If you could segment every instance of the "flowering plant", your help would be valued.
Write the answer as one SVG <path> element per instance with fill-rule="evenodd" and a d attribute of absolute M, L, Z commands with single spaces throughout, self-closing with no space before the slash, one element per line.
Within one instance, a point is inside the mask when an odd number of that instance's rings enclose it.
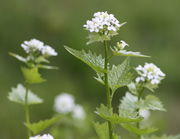
<path fill-rule="evenodd" d="M 157 66 L 151 63 L 145 63 L 145 66 L 138 66 L 135 70 L 138 75 L 134 80 L 135 75 L 131 72 L 130 61 L 130 57 L 150 57 L 139 52 L 134 52 L 126 50 L 126 47 L 129 46 L 126 42 L 122 40 L 118 42 L 115 46 L 111 47 L 110 48 L 109 43 L 113 37 L 118 34 L 119 29 L 126 23 L 121 23 L 117 20 L 113 14 L 108 14 L 108 12 L 98 12 L 94 14 L 92 19 L 87 21 L 84 27 L 89 33 L 88 40 L 87 44 L 98 42 L 102 43 L 103 47 L 104 54 L 97 54 L 91 51 L 86 52 L 85 50 L 79 51 L 66 46 L 65 45 L 65 49 L 74 56 L 82 61 L 91 67 L 96 73 L 95 79 L 105 87 L 106 101 L 106 105 L 102 104 L 96 109 L 95 113 L 105 121 L 102 123 L 94 122 L 94 126 L 97 133 L 100 139 L 117 139 L 121 138 L 117 131 L 116 125 L 120 125 L 121 127 L 134 134 L 135 138 L 142 139 L 178 139 L 180 136 L 168 136 L 164 135 L 161 137 L 155 136 L 150 136 L 149 134 L 153 133 L 159 129 L 152 127 L 149 125 L 143 125 L 143 121 L 149 118 L 151 114 L 150 111 L 166 111 L 162 103 L 158 97 L 154 95 L 148 95 L 144 93 L 144 90 L 147 89 L 154 92 L 160 83 L 162 79 L 164 79 L 165 75 Z M 125 93 L 125 96 L 121 99 L 118 108 L 119 110 L 117 114 L 112 106 L 113 97 L 118 88 L 124 87 L 124 86 L 128 87 L 129 91 Z M 115 65 L 110 63 L 111 58 L 117 56 L 123 56 L 127 57 L 121 64 Z"/>
<path fill-rule="evenodd" d="M 27 128 L 27 137 L 30 139 L 52 139 L 54 138 L 50 135 L 46 135 L 40 136 L 40 135 L 33 137 L 29 137 L 31 136 L 39 133 L 45 129 L 59 120 L 60 116 L 56 117 L 43 121 L 42 121 L 35 123 L 31 123 L 30 117 L 29 108 L 30 105 L 43 103 L 43 100 L 30 90 L 29 87 L 32 84 L 40 83 L 46 81 L 43 77 L 42 79 L 40 72 L 39 74 L 39 69 L 43 68 L 44 69 L 57 69 L 57 67 L 46 65 L 43 63 L 49 63 L 49 62 L 48 58 L 52 56 L 57 56 L 57 52 L 51 47 L 36 39 L 33 39 L 29 41 L 25 41 L 21 46 L 24 50 L 26 54 L 26 56 L 24 57 L 14 53 L 10 53 L 11 56 L 15 57 L 15 58 L 23 63 L 23 65 L 21 68 L 23 75 L 25 80 L 24 85 L 20 84 L 18 84 L 16 88 L 12 88 L 11 92 L 10 92 L 8 97 L 10 101 L 21 104 L 24 106 L 25 116 L 25 125 Z"/>

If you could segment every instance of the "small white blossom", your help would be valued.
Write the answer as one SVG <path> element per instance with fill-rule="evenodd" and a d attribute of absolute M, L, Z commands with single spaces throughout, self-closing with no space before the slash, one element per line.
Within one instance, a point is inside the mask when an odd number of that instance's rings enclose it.
<path fill-rule="evenodd" d="M 140 116 L 142 116 L 146 121 L 150 116 L 150 111 L 142 109 L 139 111 Z"/>
<path fill-rule="evenodd" d="M 80 105 L 76 105 L 73 110 L 72 113 L 72 117 L 77 119 L 81 119 L 81 120 L 85 119 L 86 115 L 84 110 L 82 106 Z"/>
<path fill-rule="evenodd" d="M 98 13 L 94 13 L 94 17 L 90 20 L 87 20 L 86 24 L 83 26 L 87 29 L 85 30 L 89 30 L 91 32 L 96 32 L 96 33 L 100 32 L 104 32 L 105 35 L 107 35 L 109 31 L 117 32 L 119 29 L 123 24 L 119 24 L 121 23 L 115 18 L 113 14 L 109 14 L 106 12 L 96 12 Z"/>
<path fill-rule="evenodd" d="M 38 51 L 41 51 L 44 46 L 44 43 L 36 39 L 32 39 L 29 41 L 24 41 L 23 45 L 22 43 L 21 46 L 25 51 L 27 53 Z"/>
<path fill-rule="evenodd" d="M 44 46 L 42 50 L 42 54 L 44 55 L 51 56 L 57 56 L 58 54 L 57 53 L 52 47 L 48 46 Z"/>
<path fill-rule="evenodd" d="M 55 139 L 49 134 L 45 134 L 41 136 L 42 135 L 39 135 L 33 137 L 28 138 L 30 139 Z"/>
<path fill-rule="evenodd" d="M 117 45 L 119 49 L 123 49 L 127 46 L 129 46 L 125 41 L 121 40 L 121 41 L 117 43 Z"/>
<path fill-rule="evenodd" d="M 39 52 L 44 55 L 49 56 L 56 56 L 58 55 L 56 51 L 51 47 L 47 45 L 44 45 L 44 43 L 36 39 L 32 39 L 29 41 L 24 41 L 23 45 L 22 43 L 21 46 L 25 51 L 27 53 Z"/>
<path fill-rule="evenodd" d="M 65 93 L 58 95 L 55 99 L 54 108 L 56 112 L 65 114 L 71 112 L 72 112 L 73 108 L 75 107 L 74 98 L 73 96 L 66 93 Z"/>
<path fill-rule="evenodd" d="M 155 85 L 159 84 L 161 80 L 165 77 L 165 75 L 157 66 L 152 63 L 145 63 L 144 67 L 140 65 L 137 67 L 136 68 L 137 73 L 140 75 L 140 76 L 136 78 L 136 81 L 137 83 L 143 81 L 141 82 L 147 81 L 154 85 Z"/>

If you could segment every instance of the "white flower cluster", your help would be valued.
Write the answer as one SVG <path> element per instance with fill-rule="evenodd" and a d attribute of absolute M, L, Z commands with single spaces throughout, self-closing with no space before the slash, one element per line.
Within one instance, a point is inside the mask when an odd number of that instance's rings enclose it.
<path fill-rule="evenodd" d="M 73 118 L 80 119 L 85 119 L 85 117 L 86 115 L 84 110 L 82 106 L 77 104 L 75 104 L 74 97 L 72 95 L 65 93 L 63 93 L 59 95 L 55 98 L 54 108 L 56 112 L 64 114 L 71 113 L 72 113 Z"/>
<path fill-rule="evenodd" d="M 47 45 L 44 45 L 44 43 L 36 39 L 32 39 L 29 41 L 24 41 L 23 45 L 22 43 L 21 46 L 25 51 L 27 53 L 39 52 L 43 54 L 41 55 L 52 56 L 56 56 L 58 55 L 56 51 L 51 47 Z"/>
<path fill-rule="evenodd" d="M 145 63 L 144 67 L 140 65 L 137 67 L 136 68 L 137 73 L 140 75 L 140 76 L 136 78 L 136 82 L 138 83 L 142 81 L 143 82 L 147 81 L 148 82 L 152 84 L 152 85 L 156 85 L 160 83 L 160 82 L 165 76 L 165 75 L 157 66 L 152 63 Z"/>
<path fill-rule="evenodd" d="M 92 20 L 87 20 L 86 24 L 83 26 L 87 29 L 85 30 L 89 30 L 90 32 L 94 32 L 99 33 L 97 32 L 106 31 L 104 32 L 106 36 L 107 35 L 109 31 L 117 32 L 118 30 L 122 25 L 114 16 L 113 14 L 109 14 L 106 12 L 96 12 L 98 13 L 94 13 L 94 18 L 93 16 Z"/>
<path fill-rule="evenodd" d="M 39 135 L 33 137 L 28 138 L 30 139 L 55 139 L 49 134 L 45 134 L 41 136 L 42 135 Z"/>

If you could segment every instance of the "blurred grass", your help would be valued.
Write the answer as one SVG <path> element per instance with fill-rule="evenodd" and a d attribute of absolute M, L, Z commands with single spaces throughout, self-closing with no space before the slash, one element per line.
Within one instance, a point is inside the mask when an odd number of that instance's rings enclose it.
<path fill-rule="evenodd" d="M 165 114 L 161 113 L 166 122 L 162 124 L 164 129 L 160 132 L 178 133 L 180 128 L 180 123 L 179 118 L 180 114 L 179 109 L 180 72 L 179 60 L 180 44 L 179 40 L 180 32 L 180 18 L 179 14 L 180 10 L 180 0 L 175 0 L 171 1 L 167 0 L 132 0 L 83 0 L 34 0 L 8 0 L 0 2 L 0 62 L 1 66 L 0 71 L 0 94 L 0 139 L 21 139 L 25 137 L 25 130 L 22 123 L 23 117 L 23 110 L 19 105 L 15 105 L 7 100 L 7 95 L 11 87 L 20 82 L 23 83 L 23 79 L 19 69 L 20 64 L 14 59 L 7 55 L 9 51 L 22 54 L 23 52 L 19 45 L 24 41 L 32 38 L 36 38 L 52 46 L 59 52 L 59 56 L 51 59 L 52 64 L 59 66 L 59 71 L 43 71 L 44 76 L 48 79 L 48 82 L 39 85 L 35 85 L 31 87 L 33 91 L 38 93 L 45 101 L 44 105 L 34 106 L 31 112 L 33 120 L 37 121 L 41 118 L 49 118 L 53 113 L 53 100 L 56 95 L 61 92 L 68 92 L 73 94 L 81 104 L 87 105 L 93 112 L 95 106 L 104 101 L 105 94 L 103 92 L 103 87 L 92 79 L 93 71 L 70 55 L 63 49 L 63 45 L 67 45 L 71 47 L 79 49 L 83 48 L 87 49 L 91 48 L 100 51 L 100 48 L 94 48 L 96 44 L 89 46 L 85 46 L 87 33 L 82 27 L 86 20 L 91 18 L 93 13 L 97 11 L 107 11 L 114 14 L 121 22 L 129 22 L 121 29 L 119 37 L 114 38 L 114 42 L 122 39 L 126 41 L 130 44 L 132 50 L 140 51 L 144 54 L 151 55 L 151 59 L 133 59 L 131 63 L 134 67 L 138 63 L 142 64 L 146 61 L 156 63 L 167 75 L 167 77 L 158 90 L 158 94 L 162 99 L 169 112 Z M 124 93 L 125 89 L 121 89 L 116 93 L 120 98 Z M 116 63 L 120 59 L 114 59 Z"/>

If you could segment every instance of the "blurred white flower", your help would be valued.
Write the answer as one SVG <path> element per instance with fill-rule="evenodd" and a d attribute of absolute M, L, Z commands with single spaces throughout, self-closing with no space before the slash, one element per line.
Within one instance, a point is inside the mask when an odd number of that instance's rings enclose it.
<path fill-rule="evenodd" d="M 56 51 L 51 47 L 47 45 L 44 45 L 44 43 L 36 39 L 32 39 L 29 41 L 24 41 L 23 45 L 22 43 L 21 46 L 25 51 L 27 53 L 39 52 L 44 55 L 49 56 L 56 56 L 58 55 Z"/>
<path fill-rule="evenodd" d="M 63 93 L 59 95 L 55 98 L 54 108 L 56 112 L 65 114 L 71 112 L 72 112 L 73 108 L 75 107 L 74 98 L 73 96 L 66 93 Z"/>
<path fill-rule="evenodd" d="M 76 105 L 73 110 L 72 113 L 72 117 L 78 119 L 82 120 L 85 119 L 86 115 L 84 110 L 82 106 L 80 105 Z"/>
<path fill-rule="evenodd" d="M 51 56 L 57 56 L 58 54 L 52 47 L 48 46 L 44 46 L 42 50 L 42 54 L 44 55 Z"/>
<path fill-rule="evenodd" d="M 127 46 L 129 46 L 125 41 L 121 40 L 121 41 L 117 43 L 117 46 L 121 49 L 123 49 Z"/>
<path fill-rule="evenodd" d="M 49 134 L 45 134 L 41 136 L 42 135 L 39 135 L 33 137 L 28 138 L 30 139 L 55 139 Z"/>
<path fill-rule="evenodd" d="M 97 32 L 95 33 L 101 32 L 105 34 L 103 35 L 107 35 L 109 32 L 113 31 L 111 32 L 117 32 L 119 29 L 123 24 L 119 24 L 121 23 L 115 18 L 113 14 L 108 14 L 107 11 L 105 12 L 100 12 L 94 13 L 94 17 L 90 20 L 87 20 L 86 24 L 83 26 L 87 29 L 85 30 L 89 30 L 91 32 Z"/>
<path fill-rule="evenodd" d="M 38 51 L 41 51 L 44 46 L 44 43 L 36 39 L 32 39 L 29 41 L 24 41 L 23 45 L 22 43 L 21 46 L 25 51 L 27 53 Z"/>
<path fill-rule="evenodd" d="M 146 121 L 150 116 L 150 111 L 142 109 L 139 111 L 140 116 L 142 116 Z"/>
<path fill-rule="evenodd" d="M 136 68 L 137 73 L 140 75 L 140 76 L 136 78 L 136 82 L 138 83 L 142 81 L 142 82 L 147 81 L 153 85 L 155 85 L 159 84 L 162 79 L 164 79 L 165 75 L 157 66 L 152 63 L 145 63 L 144 67 L 140 65 L 137 67 Z"/>

